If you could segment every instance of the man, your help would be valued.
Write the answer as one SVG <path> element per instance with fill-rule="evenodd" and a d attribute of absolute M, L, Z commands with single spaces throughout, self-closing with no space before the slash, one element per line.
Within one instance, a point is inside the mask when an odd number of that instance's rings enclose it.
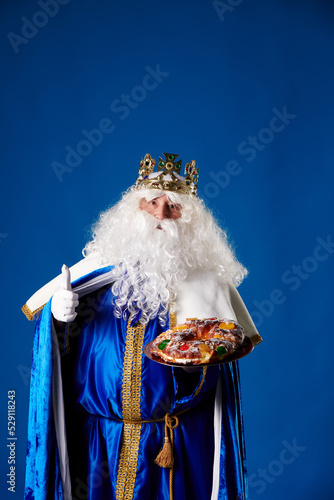
<path fill-rule="evenodd" d="M 198 172 L 194 161 L 186 165 L 186 177 L 180 176 L 181 162 L 176 155 L 164 154 L 165 158 L 159 158 L 158 171 L 154 172 L 155 161 L 147 154 L 141 163 L 136 186 L 132 187 L 115 206 L 103 213 L 93 228 L 93 237 L 84 250 L 85 258 L 69 270 L 64 265 L 63 274 L 38 291 L 23 308 L 29 317 L 42 310 L 36 329 L 31 386 L 26 482 L 26 498 L 44 499 L 135 500 L 182 500 L 247 499 L 242 419 L 237 362 L 194 369 L 175 368 L 153 362 L 143 354 L 144 346 L 166 329 L 191 317 L 205 318 L 218 317 L 239 321 L 256 345 L 261 339 L 235 287 L 243 281 L 246 271 L 233 254 L 222 231 L 196 195 Z M 164 442 L 170 456 L 167 468 L 161 467 L 157 456 Z"/>

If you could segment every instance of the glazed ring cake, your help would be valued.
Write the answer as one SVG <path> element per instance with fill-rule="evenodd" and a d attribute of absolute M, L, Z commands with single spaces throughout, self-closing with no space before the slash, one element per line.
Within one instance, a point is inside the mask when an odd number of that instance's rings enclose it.
<path fill-rule="evenodd" d="M 151 350 L 151 354 L 169 363 L 184 364 L 197 364 L 210 363 L 221 361 L 228 355 L 234 352 L 242 343 L 244 339 L 244 332 L 242 327 L 232 320 L 226 319 L 211 318 L 209 319 L 192 319 L 188 320 L 184 323 L 162 333 L 152 343 Z"/>

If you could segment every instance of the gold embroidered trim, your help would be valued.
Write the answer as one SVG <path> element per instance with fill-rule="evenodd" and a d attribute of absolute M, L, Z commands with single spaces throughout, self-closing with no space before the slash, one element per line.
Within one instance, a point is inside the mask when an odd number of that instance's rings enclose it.
<path fill-rule="evenodd" d="M 252 336 L 251 339 L 254 345 L 255 346 L 262 342 L 263 341 L 262 337 L 258 334 L 256 334 Z"/>
<path fill-rule="evenodd" d="M 36 309 L 37 310 L 31 311 L 27 304 L 23 304 L 25 305 L 21 308 L 22 311 L 25 315 L 29 321 L 33 320 L 35 314 L 44 308 L 45 304 Z"/>
<path fill-rule="evenodd" d="M 132 327 L 128 321 L 123 368 L 122 399 L 122 409 L 123 419 L 137 422 L 135 423 L 124 423 L 123 432 L 123 439 L 119 463 L 116 488 L 116 500 L 132 500 L 137 470 L 138 455 L 142 425 L 141 424 L 141 411 L 140 407 L 141 393 L 141 373 L 142 357 L 145 326 L 140 324 Z"/>

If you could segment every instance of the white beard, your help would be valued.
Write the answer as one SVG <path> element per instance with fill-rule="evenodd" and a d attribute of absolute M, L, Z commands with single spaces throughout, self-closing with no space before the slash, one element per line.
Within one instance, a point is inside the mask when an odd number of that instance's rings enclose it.
<path fill-rule="evenodd" d="M 247 273 L 246 269 L 239 263 L 228 243 L 225 232 L 220 229 L 210 212 L 205 208 L 202 201 L 190 196 L 166 192 L 172 201 L 182 206 L 182 216 L 178 219 L 165 219 L 160 221 L 138 207 L 141 198 L 152 199 L 165 193 L 152 190 L 131 190 L 116 205 L 101 214 L 99 219 L 93 227 L 93 238 L 86 246 L 83 252 L 86 256 L 95 251 L 101 256 L 100 265 L 113 265 L 114 281 L 112 288 L 115 299 L 115 316 L 127 319 L 129 315 L 141 310 L 142 314 L 140 321 L 144 324 L 158 315 L 161 324 L 165 325 L 168 309 L 168 305 L 175 300 L 177 287 L 186 277 L 189 271 L 199 269 L 212 271 L 224 282 L 230 282 L 237 286 L 241 283 Z"/>
<path fill-rule="evenodd" d="M 115 296 L 116 314 L 125 318 L 131 313 L 135 313 L 138 309 L 142 310 L 141 322 L 146 323 L 158 315 L 162 324 L 166 323 L 166 317 L 168 310 L 168 304 L 175 299 L 175 288 L 178 282 L 186 277 L 188 267 L 184 258 L 184 252 L 191 242 L 191 234 L 186 233 L 186 225 L 181 219 L 175 220 L 170 219 L 158 220 L 144 211 L 139 211 L 133 216 L 131 228 L 127 228 L 128 242 L 123 242 L 122 254 L 117 257 L 119 264 L 115 266 L 114 271 L 116 280 L 113 285 L 112 290 Z"/>

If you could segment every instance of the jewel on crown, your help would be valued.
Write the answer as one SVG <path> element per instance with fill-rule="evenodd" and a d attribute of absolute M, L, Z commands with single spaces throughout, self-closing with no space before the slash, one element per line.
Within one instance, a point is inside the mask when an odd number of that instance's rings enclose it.
<path fill-rule="evenodd" d="M 154 189 L 160 189 L 170 191 L 178 192 L 181 194 L 187 194 L 196 195 L 199 169 L 194 165 L 196 165 L 194 160 L 186 164 L 185 171 L 185 176 L 180 175 L 181 169 L 182 161 L 177 154 L 163 153 L 164 159 L 159 157 L 158 167 L 156 172 L 154 172 L 155 164 L 155 160 L 151 158 L 151 154 L 146 154 L 144 160 L 141 161 L 140 164 L 136 186 L 138 188 L 142 187 Z"/>

